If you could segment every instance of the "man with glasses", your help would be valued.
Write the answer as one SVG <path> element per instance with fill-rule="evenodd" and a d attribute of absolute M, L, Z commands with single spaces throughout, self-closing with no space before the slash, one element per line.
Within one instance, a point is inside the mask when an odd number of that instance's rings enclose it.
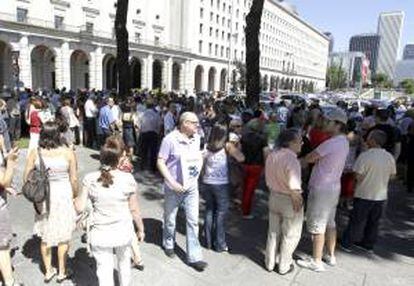
<path fill-rule="evenodd" d="M 174 249 L 175 243 L 176 218 L 179 206 L 183 206 L 186 216 L 186 233 L 187 255 L 188 264 L 199 272 L 204 271 L 208 264 L 203 261 L 201 248 L 198 237 L 199 202 L 198 181 L 203 162 L 202 155 L 200 148 L 200 138 L 197 133 L 199 126 L 199 122 L 196 114 L 189 112 L 184 112 L 179 119 L 178 128 L 170 133 L 163 139 L 158 156 L 157 164 L 160 172 L 164 179 L 164 190 L 165 194 L 164 209 L 163 244 L 164 253 L 172 259 L 175 255 Z"/>

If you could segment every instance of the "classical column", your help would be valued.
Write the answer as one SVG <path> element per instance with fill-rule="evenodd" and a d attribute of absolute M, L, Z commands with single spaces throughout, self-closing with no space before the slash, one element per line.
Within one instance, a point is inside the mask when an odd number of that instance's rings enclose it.
<path fill-rule="evenodd" d="M 203 65 L 203 74 L 202 78 L 201 91 L 208 91 L 209 79 L 209 69 L 206 69 Z"/>
<path fill-rule="evenodd" d="M 19 52 L 20 50 L 19 59 L 20 73 L 19 78 L 20 76 L 20 81 L 22 82 L 24 87 L 27 87 L 32 88 L 32 83 L 31 62 L 31 58 L 29 45 L 28 38 L 27 36 L 22 36 L 19 42 Z"/>
<path fill-rule="evenodd" d="M 103 60 L 102 47 L 98 46 L 95 50 L 95 51 L 90 54 L 89 71 L 89 84 L 90 88 L 95 88 L 98 90 L 102 90 L 103 88 Z"/>
<path fill-rule="evenodd" d="M 55 72 L 56 76 L 55 80 L 55 84 L 57 88 L 61 88 L 65 87 L 68 89 L 72 88 L 71 87 L 71 76 L 70 69 L 71 71 L 70 62 L 70 54 L 71 52 L 69 48 L 69 44 L 68 42 L 64 42 L 59 49 L 55 60 Z"/>
<path fill-rule="evenodd" d="M 187 60 L 184 65 L 185 65 L 185 67 L 182 72 L 184 73 L 184 82 L 183 89 L 187 91 L 190 94 L 192 94 L 194 89 L 194 72 L 192 66 L 191 60 Z"/>
<path fill-rule="evenodd" d="M 142 83 L 143 88 L 147 88 L 151 90 L 153 88 L 152 83 L 153 85 L 153 56 L 154 55 L 150 54 L 147 56 L 148 57 L 143 59 L 143 66 L 144 64 L 142 71 L 143 69 L 143 79 L 144 79 Z"/>
<path fill-rule="evenodd" d="M 166 83 L 165 87 L 168 92 L 170 92 L 172 89 L 173 71 L 173 60 L 171 57 L 165 62 L 166 66 L 166 74 L 165 79 Z M 163 77 L 163 83 L 164 81 L 164 75 Z M 163 85 L 164 87 L 164 84 Z"/>
<path fill-rule="evenodd" d="M 180 65 L 179 74 L 179 91 L 183 93 L 186 89 L 185 81 L 186 73 L 186 65 L 185 63 L 181 63 Z"/>

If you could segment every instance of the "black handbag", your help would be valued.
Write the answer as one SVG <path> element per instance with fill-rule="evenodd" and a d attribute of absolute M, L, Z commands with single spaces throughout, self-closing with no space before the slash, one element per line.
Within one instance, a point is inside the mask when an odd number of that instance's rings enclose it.
<path fill-rule="evenodd" d="M 33 168 L 28 175 L 27 181 L 24 184 L 22 188 L 22 193 L 26 199 L 34 204 L 35 209 L 38 214 L 42 214 L 44 202 L 46 205 L 46 212 L 49 213 L 50 207 L 50 189 L 48 169 L 46 167 L 39 148 L 38 147 L 39 164 L 39 168 Z"/>

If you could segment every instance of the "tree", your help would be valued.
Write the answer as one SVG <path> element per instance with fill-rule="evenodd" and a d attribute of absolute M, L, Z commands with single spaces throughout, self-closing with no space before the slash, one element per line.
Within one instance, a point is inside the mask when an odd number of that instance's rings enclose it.
<path fill-rule="evenodd" d="M 404 90 L 407 95 L 413 95 L 414 93 L 414 79 L 404 79 L 400 84 L 400 85 Z"/>
<path fill-rule="evenodd" d="M 344 69 L 340 66 L 336 65 L 333 65 L 328 68 L 326 82 L 327 86 L 329 90 L 335 90 L 343 88 L 345 88 L 347 83 L 347 74 Z"/>
<path fill-rule="evenodd" d="M 390 81 L 388 75 L 382 73 L 378 73 L 372 77 L 372 85 L 376 88 L 391 88 L 393 85 L 391 79 Z"/>
<path fill-rule="evenodd" d="M 258 106 L 260 93 L 260 45 L 259 41 L 262 13 L 263 15 L 264 0 L 253 0 L 250 10 L 246 18 L 245 39 L 246 37 L 246 85 L 247 105 L 253 109 L 254 109 Z"/>
<path fill-rule="evenodd" d="M 115 21 L 115 28 L 117 47 L 117 57 L 118 79 L 118 88 L 119 96 L 123 98 L 127 97 L 130 93 L 130 85 L 131 87 L 130 78 L 129 53 L 129 47 L 128 32 L 126 26 L 127 23 L 128 5 L 129 0 L 117 0 L 117 5 Z"/>

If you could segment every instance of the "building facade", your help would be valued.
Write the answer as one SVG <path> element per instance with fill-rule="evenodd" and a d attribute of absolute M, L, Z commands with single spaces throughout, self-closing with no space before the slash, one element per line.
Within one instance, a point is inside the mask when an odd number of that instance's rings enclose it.
<path fill-rule="evenodd" d="M 329 62 L 329 66 L 336 66 L 342 68 L 346 72 L 347 78 L 347 87 L 355 87 L 357 83 L 359 83 L 362 78 L 363 83 L 367 82 L 368 78 L 367 77 L 363 78 L 363 74 L 369 74 L 369 72 L 364 71 L 364 64 L 367 60 L 365 53 L 361 52 L 336 52 L 330 54 Z"/>
<path fill-rule="evenodd" d="M 349 50 L 351 52 L 363 52 L 366 56 L 369 62 L 369 67 L 372 75 L 375 75 L 377 71 L 378 57 L 379 48 L 381 39 L 379 35 L 375 34 L 363 34 L 359 35 L 351 36 Z"/>
<path fill-rule="evenodd" d="M 116 8 L 116 0 L 3 0 L 0 9 L 0 87 L 18 85 L 34 89 L 69 88 L 74 90 L 81 88 L 112 89 L 117 88 L 116 45 L 114 27 Z M 141 1 L 130 1 L 127 26 L 129 34 L 131 78 L 132 88 L 174 90 L 182 92 L 227 90 L 230 82 L 229 75 L 237 77 L 235 61 L 244 61 L 245 55 L 244 27 L 251 0 L 145 0 Z M 324 35 L 303 20 L 286 4 L 273 0 L 266 0 L 262 22 L 261 42 L 262 48 L 262 78 L 272 80 L 267 89 L 274 88 L 300 90 L 303 84 L 312 84 L 317 89 L 324 89 L 329 41 Z"/>
<path fill-rule="evenodd" d="M 378 30 L 377 32 L 381 39 L 380 47 L 378 57 L 378 72 L 384 73 L 389 76 L 390 79 L 393 79 L 395 75 L 395 69 L 396 65 L 402 37 L 402 33 L 404 18 L 404 13 L 400 11 L 395 12 L 391 12 L 381 13 L 379 17 L 378 24 Z"/>
<path fill-rule="evenodd" d="M 414 44 L 407 44 L 404 48 L 403 56 L 403 60 L 414 60 Z"/>

